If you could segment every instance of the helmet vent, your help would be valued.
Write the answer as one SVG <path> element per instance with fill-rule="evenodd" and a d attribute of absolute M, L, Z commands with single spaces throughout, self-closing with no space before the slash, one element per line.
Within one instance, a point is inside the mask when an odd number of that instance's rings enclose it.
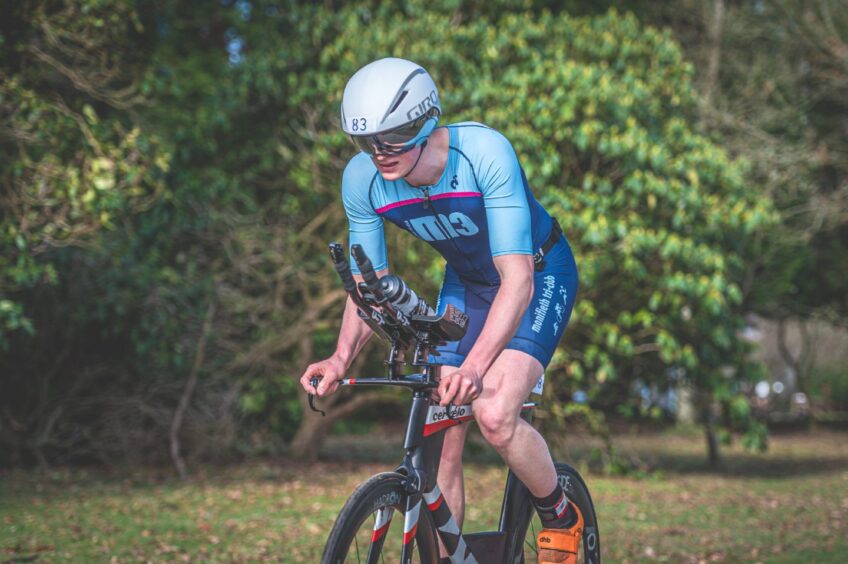
<path fill-rule="evenodd" d="M 400 95 L 397 100 L 396 102 L 390 109 L 387 113 L 387 115 L 391 115 L 393 112 L 397 110 L 397 109 L 408 94 L 409 90 L 404 90 Z"/>

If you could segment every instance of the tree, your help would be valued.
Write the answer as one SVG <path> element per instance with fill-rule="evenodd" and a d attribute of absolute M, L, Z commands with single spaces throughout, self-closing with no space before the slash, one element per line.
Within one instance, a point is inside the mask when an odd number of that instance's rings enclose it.
<path fill-rule="evenodd" d="M 54 314 L 37 302 L 45 290 L 59 283 L 63 251 L 94 244 L 99 234 L 115 228 L 127 217 L 151 207 L 165 191 L 164 177 L 171 157 L 165 144 L 137 121 L 135 111 L 144 101 L 139 86 L 148 36 L 133 5 L 121 1 L 62 3 L 36 1 L 9 5 L 0 24 L 0 246 L 0 370 L 3 391 L 0 433 L 5 455 L 19 461 L 27 452 L 44 464 L 67 406 L 56 398 L 76 386 L 61 377 L 71 344 L 65 341 L 26 357 L 21 342 L 31 342 L 31 334 L 50 334 L 50 329 L 39 322 Z M 23 367 L 27 364 L 41 365 L 35 378 Z M 67 326 L 68 318 L 58 322 Z"/>
<path fill-rule="evenodd" d="M 644 23 L 669 26 L 685 47 L 686 57 L 694 62 L 701 123 L 707 134 L 719 140 L 733 155 L 743 156 L 751 163 L 750 186 L 774 202 L 781 219 L 755 239 L 741 287 L 746 308 L 785 324 L 790 318 L 804 326 L 811 317 L 841 324 L 847 311 L 844 284 L 846 213 L 848 209 L 848 184 L 845 180 L 848 169 L 844 131 L 846 119 L 846 43 L 848 36 L 847 6 L 844 0 L 740 2 L 678 0 L 670 3 L 633 2 L 629 5 Z M 795 365 L 799 386 L 803 389 L 807 374 L 800 357 L 811 357 L 811 349 L 785 357 L 790 366 Z"/>
<path fill-rule="evenodd" d="M 143 52 L 144 30 L 135 10 L 127 3 L 115 1 L 56 5 L 47 1 L 10 5 L 0 32 L 0 152 L 2 191 L 0 210 L 0 348 L 8 346 L 7 333 L 20 329 L 35 330 L 29 317 L 14 297 L 20 290 L 56 280 L 56 271 L 47 255 L 55 248 L 85 244 L 101 229 L 114 227 L 123 215 L 148 208 L 164 190 L 162 176 L 168 167 L 169 155 L 158 139 L 134 122 L 129 111 L 144 101 L 138 89 L 138 61 L 120 55 L 128 51 Z"/>
<path fill-rule="evenodd" d="M 21 81 L 58 75 L 74 110 L 102 145 L 123 147 L 120 132 L 138 131 L 136 152 L 104 153 L 117 164 L 139 153 L 148 167 L 114 178 L 123 199 L 111 209 L 97 190 L 81 225 L 95 225 L 77 245 L 44 251 L 32 264 L 52 268 L 56 284 L 21 284 L 10 301 L 31 319 L 36 335 L 13 332 L 14 343 L 0 359 L 4 381 L 2 443 L 20 459 L 133 458 L 168 460 L 170 443 L 189 456 L 276 450 L 283 443 L 311 446 L 301 453 L 313 456 L 330 419 L 313 419 L 296 379 L 305 364 L 332 351 L 345 296 L 326 257 L 326 242 L 345 239 L 345 221 L 337 190 L 342 168 L 354 150 L 338 128 L 337 110 L 345 80 L 364 63 L 389 54 L 411 58 L 428 67 L 439 83 L 446 112 L 444 124 L 472 118 L 500 129 L 513 141 L 536 193 L 559 218 L 578 256 L 582 282 L 572 326 L 549 371 L 550 425 L 570 413 L 572 391 L 583 389 L 600 412 L 637 406 L 631 390 L 636 381 L 668 387 L 670 373 L 681 374 L 746 420 L 736 395 L 750 373 L 736 331 L 742 322 L 740 301 L 751 242 L 774 218 L 767 201 L 746 188 L 746 167 L 692 129 L 699 117 L 690 66 L 672 36 L 616 12 L 579 17 L 545 11 L 544 4 L 414 2 L 334 6 L 318 4 L 151 2 L 90 5 L 82 17 L 61 19 L 60 31 L 80 24 L 96 41 L 107 42 L 98 33 L 120 33 L 123 27 L 96 25 L 113 12 L 136 31 L 109 40 L 108 67 L 127 70 L 128 98 L 89 92 L 92 81 L 73 81 L 47 62 L 7 67 Z M 443 265 L 427 247 L 389 228 L 391 263 L 423 295 L 435 295 Z M 85 169 L 91 149 L 77 119 L 65 117 L 56 163 L 70 175 Z M 18 8 L 20 36 L 5 29 L 2 49 L 21 54 L 41 31 L 37 1 Z M 362 371 L 381 371 L 382 347 L 372 347 L 362 359 Z M 66 224 L 60 213 L 41 222 L 52 233 Z M 8 142 L 2 150 L 23 163 L 18 143 Z M 37 90 L 52 101 L 52 77 Z M 12 264 L 3 263 L 0 277 L 14 276 Z M 390 396 L 368 396 L 368 402 L 394 401 Z M 86 103 L 93 109 L 97 124 L 88 121 Z M 350 395 L 333 398 L 342 407 Z"/>
<path fill-rule="evenodd" d="M 404 56 L 424 64 L 440 83 L 447 122 L 476 119 L 502 130 L 515 145 L 533 187 L 561 221 L 577 255 L 581 272 L 581 288 L 572 328 L 548 372 L 556 398 L 566 404 L 575 388 L 588 388 L 597 407 L 631 401 L 626 392 L 635 380 L 667 386 L 669 369 L 683 369 L 688 379 L 747 422 L 740 386 L 752 373 L 737 333 L 743 324 L 740 286 L 744 272 L 746 243 L 776 219 L 768 203 L 746 189 L 746 167 L 692 129 L 698 111 L 691 82 L 692 70 L 669 33 L 640 26 L 635 17 L 611 12 L 602 17 L 572 18 L 565 15 L 509 14 L 495 21 L 479 19 L 456 25 L 448 14 L 420 11 L 414 23 L 395 18 L 392 25 L 379 25 L 386 11 L 358 9 L 347 14 L 347 32 L 325 47 L 321 60 L 327 65 L 314 71 L 324 76 L 324 88 L 337 104 L 346 77 L 367 61 L 386 55 Z M 324 133 L 328 144 L 339 136 L 331 122 Z M 315 113 L 326 117 L 332 106 Z"/>

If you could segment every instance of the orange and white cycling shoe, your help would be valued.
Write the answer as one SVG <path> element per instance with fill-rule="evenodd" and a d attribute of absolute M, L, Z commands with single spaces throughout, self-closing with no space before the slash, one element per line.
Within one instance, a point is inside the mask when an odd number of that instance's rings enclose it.
<path fill-rule="evenodd" d="M 576 504 L 571 503 L 577 515 L 577 521 L 572 527 L 563 529 L 542 529 L 537 536 L 538 564 L 578 564 L 578 553 L 584 525 L 582 514 Z"/>

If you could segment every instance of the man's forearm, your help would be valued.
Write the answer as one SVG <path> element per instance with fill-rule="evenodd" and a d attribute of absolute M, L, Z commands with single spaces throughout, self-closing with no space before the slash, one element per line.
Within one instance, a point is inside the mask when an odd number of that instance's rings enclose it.
<path fill-rule="evenodd" d="M 349 368 L 357 354 L 359 353 L 373 333 L 372 329 L 357 315 L 357 307 L 349 296 L 346 301 L 344 313 L 336 350 L 333 356 L 342 361 L 347 369 Z M 389 273 L 388 269 L 383 269 L 376 272 L 377 277 L 381 278 Z M 363 280 L 361 275 L 353 275 L 357 287 Z"/>
<path fill-rule="evenodd" d="M 373 333 L 370 327 L 361 319 L 357 313 L 357 306 L 353 303 L 352 298 L 347 298 L 343 318 L 336 349 L 334 356 L 343 362 L 346 368 L 349 368 L 354 359 Z"/>

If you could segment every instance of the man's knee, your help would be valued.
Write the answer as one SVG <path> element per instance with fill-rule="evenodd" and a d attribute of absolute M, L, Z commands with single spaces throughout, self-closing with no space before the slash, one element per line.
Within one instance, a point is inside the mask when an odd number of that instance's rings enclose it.
<path fill-rule="evenodd" d="M 475 413 L 478 425 L 485 439 L 497 450 L 507 447 L 511 442 L 514 436 L 518 420 L 515 414 L 509 413 L 496 407 L 490 407 L 481 409 Z"/>

